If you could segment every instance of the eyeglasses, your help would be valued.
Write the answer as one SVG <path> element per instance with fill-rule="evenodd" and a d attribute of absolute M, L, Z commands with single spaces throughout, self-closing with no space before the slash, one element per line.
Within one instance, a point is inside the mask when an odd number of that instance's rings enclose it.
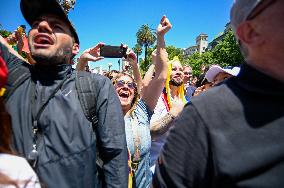
<path fill-rule="evenodd" d="M 182 72 L 186 75 L 192 75 L 192 73 L 190 72 Z"/>
<path fill-rule="evenodd" d="M 116 86 L 119 87 L 124 87 L 125 84 L 127 84 L 127 87 L 130 89 L 135 89 L 136 88 L 136 84 L 133 82 L 126 82 L 123 80 L 119 80 L 116 82 Z"/>
<path fill-rule="evenodd" d="M 263 0 L 260 4 L 259 2 L 259 6 L 258 4 L 257 7 L 248 15 L 247 20 L 250 20 L 256 17 L 257 16 L 267 8 L 277 1 L 278 0 Z"/>

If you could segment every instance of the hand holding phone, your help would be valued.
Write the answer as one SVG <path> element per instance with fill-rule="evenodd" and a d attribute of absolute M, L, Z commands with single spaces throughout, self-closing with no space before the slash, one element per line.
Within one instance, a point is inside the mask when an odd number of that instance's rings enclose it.
<path fill-rule="evenodd" d="M 137 66 L 137 57 L 135 53 L 132 49 L 128 48 L 126 54 L 127 58 L 124 59 L 129 62 L 131 65 L 132 66 Z"/>
<path fill-rule="evenodd" d="M 107 58 L 123 58 L 121 57 L 127 58 L 126 51 L 127 53 L 127 47 L 122 46 L 124 45 L 118 46 L 105 45 L 100 47 L 100 56 Z"/>
<path fill-rule="evenodd" d="M 83 62 L 81 63 L 85 64 L 89 61 L 91 61 L 95 62 L 100 60 L 104 58 L 100 56 L 100 48 L 105 44 L 103 43 L 98 43 L 97 45 L 91 48 L 86 49 L 81 55 L 78 61 Z M 85 67 L 84 65 L 83 67 Z"/>

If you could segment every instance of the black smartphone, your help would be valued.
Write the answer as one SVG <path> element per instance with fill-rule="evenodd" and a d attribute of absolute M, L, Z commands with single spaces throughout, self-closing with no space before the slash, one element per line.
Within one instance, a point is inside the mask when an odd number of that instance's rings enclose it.
<path fill-rule="evenodd" d="M 127 48 L 122 46 L 115 46 L 105 45 L 100 48 L 100 56 L 102 56 L 108 58 L 120 58 L 125 57 L 126 59 L 126 54 Z"/>

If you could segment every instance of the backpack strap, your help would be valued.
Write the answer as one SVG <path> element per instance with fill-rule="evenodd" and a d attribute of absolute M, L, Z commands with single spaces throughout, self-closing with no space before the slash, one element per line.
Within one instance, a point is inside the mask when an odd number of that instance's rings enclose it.
<path fill-rule="evenodd" d="M 76 82 L 75 80 L 76 87 L 78 94 L 79 100 L 81 104 L 83 111 L 86 117 L 92 124 L 94 130 L 98 123 L 98 121 L 96 113 L 96 94 L 97 92 L 95 84 L 94 86 L 94 81 L 92 78 L 90 73 L 83 71 L 78 71 L 76 74 Z"/>
<path fill-rule="evenodd" d="M 4 101 L 7 102 L 10 97 L 17 88 L 25 81 L 29 78 L 31 74 L 29 68 L 26 66 L 17 66 L 9 70 L 8 75 L 8 79 L 5 88 L 6 90 L 4 94 Z"/>
<path fill-rule="evenodd" d="M 97 93 L 96 82 L 92 76 L 92 74 L 88 72 L 84 71 L 79 71 L 76 73 L 75 84 L 81 106 L 86 117 L 92 124 L 93 131 L 94 131 L 97 137 L 97 133 L 96 129 L 98 125 L 98 121 L 96 108 L 97 100 Z M 96 162 L 98 166 L 102 169 L 103 165 L 103 162 L 99 156 L 98 146 L 97 148 L 96 155 Z"/>

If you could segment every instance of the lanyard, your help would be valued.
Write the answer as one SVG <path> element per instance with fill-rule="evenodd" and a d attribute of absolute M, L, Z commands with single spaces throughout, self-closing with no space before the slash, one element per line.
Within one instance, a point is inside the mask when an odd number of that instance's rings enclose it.
<path fill-rule="evenodd" d="M 139 123 L 137 118 L 134 113 L 133 116 L 129 116 L 131 117 L 131 126 L 133 135 L 134 147 L 134 155 L 130 158 L 132 158 L 132 167 L 135 172 L 138 168 L 138 165 L 141 159 L 141 139 L 138 133 L 138 125 Z"/>
<path fill-rule="evenodd" d="M 57 86 L 47 99 L 47 100 L 42 103 L 38 111 L 36 112 L 35 94 L 36 90 L 36 85 L 32 80 L 31 83 L 31 105 L 32 117 L 33 125 L 32 123 L 33 141 L 33 148 L 31 152 L 30 152 L 28 156 L 28 160 L 34 169 L 36 166 L 39 154 L 38 155 L 37 146 L 39 144 L 41 136 L 42 136 L 38 126 L 38 122 L 42 113 L 46 107 L 48 103 L 55 95 L 57 93 L 64 83 L 72 74 L 70 74 L 64 78 Z"/>

